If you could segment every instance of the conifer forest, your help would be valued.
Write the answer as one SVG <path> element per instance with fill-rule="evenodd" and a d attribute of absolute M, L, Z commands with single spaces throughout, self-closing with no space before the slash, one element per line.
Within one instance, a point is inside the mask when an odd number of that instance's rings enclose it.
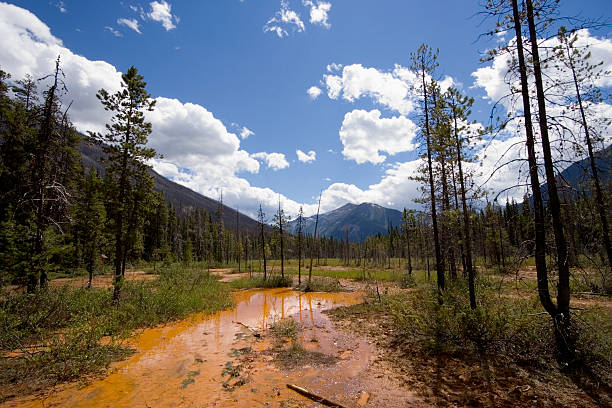
<path fill-rule="evenodd" d="M 461 16 L 416 5 L 405 26 L 399 15 L 409 5 L 384 4 L 396 11 L 386 15 L 374 5 L 333 0 L 280 1 L 280 9 L 252 34 L 246 23 L 278 9 L 278 2 L 230 1 L 199 5 L 161 0 L 109 5 L 95 11 L 105 39 L 84 46 L 85 26 L 67 31 L 69 15 L 82 19 L 92 6 L 69 1 L 0 3 L 0 154 L 0 407 L 603 407 L 612 405 L 612 54 L 610 3 L 580 5 L 564 0 L 486 0 L 436 6 L 462 9 Z M 223 23 L 194 23 L 195 44 L 172 45 L 186 34 L 201 7 L 212 13 L 235 13 L 236 33 L 221 34 Z M 302 82 L 315 50 L 326 53 L 324 75 Z M 357 29 L 341 19 L 347 12 L 362 27 L 357 48 L 342 36 Z M 221 90 L 232 76 L 258 84 Z M 375 32 L 401 34 L 368 42 L 360 36 Z M 286 67 L 254 55 L 287 55 Z M 455 51 L 443 37 L 456 35 L 467 48 Z M 437 27 L 437 19 L 453 18 L 453 32 Z M 236 122 L 241 115 L 257 125 L 256 132 Z M 331 120 L 332 134 L 313 135 Z M 420 23 L 426 32 L 404 37 Z M 268 81 L 278 81 L 266 91 L 257 88 Z M 288 97 L 298 81 L 300 97 Z"/>

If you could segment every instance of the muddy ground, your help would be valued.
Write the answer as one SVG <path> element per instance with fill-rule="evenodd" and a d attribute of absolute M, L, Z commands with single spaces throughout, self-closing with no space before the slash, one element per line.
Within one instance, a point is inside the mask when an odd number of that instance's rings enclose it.
<path fill-rule="evenodd" d="M 347 407 L 378 407 L 429 406 L 388 372 L 387 364 L 381 360 L 382 353 L 373 342 L 347 331 L 337 330 L 335 324 L 322 312 L 339 306 L 350 306 L 361 302 L 364 294 L 358 291 L 338 293 L 303 293 L 285 289 L 235 291 L 236 308 L 209 316 L 195 315 L 183 321 L 143 331 L 129 342 L 138 352 L 127 360 L 113 364 L 107 377 L 86 383 L 66 384 L 42 394 L 7 401 L 2 407 L 295 407 L 316 407 L 323 406 L 287 388 L 287 384 L 294 384 Z M 294 319 L 298 327 L 296 339 L 275 337 L 270 331 L 270 326 L 284 319 Z"/>
<path fill-rule="evenodd" d="M 339 279 L 340 285 L 346 293 L 302 293 L 287 289 L 248 290 L 235 292 L 236 308 L 209 316 L 194 315 L 185 320 L 139 332 L 128 344 L 138 351 L 127 360 L 113 364 L 104 378 L 89 378 L 77 383 L 61 385 L 44 393 L 7 401 L 2 407 L 318 407 L 322 405 L 287 388 L 288 384 L 296 385 L 345 407 L 427 407 L 431 406 L 534 407 L 595 407 L 607 403 L 585 392 L 560 371 L 519 366 L 501 356 L 470 361 L 453 355 L 429 356 L 398 345 L 390 316 L 366 307 L 351 307 L 365 301 L 376 302 L 376 288 L 357 281 Z M 269 327 L 288 318 L 297 322 L 297 336 L 284 338 L 274 334 Z M 578 298 L 575 303 L 587 306 L 595 302 L 611 311 L 612 301 L 587 296 Z M 210 270 L 224 281 L 230 281 L 247 275 L 234 273 L 231 269 Z M 379 283 L 379 293 L 411 290 L 398 288 L 394 283 Z M 154 279 L 156 275 L 147 275 L 142 272 L 129 272 L 126 279 Z M 112 283 L 111 277 L 97 277 L 93 284 L 108 288 Z M 81 278 L 53 281 L 57 285 L 82 285 Z M 510 296 L 522 296 L 522 290 Z"/>

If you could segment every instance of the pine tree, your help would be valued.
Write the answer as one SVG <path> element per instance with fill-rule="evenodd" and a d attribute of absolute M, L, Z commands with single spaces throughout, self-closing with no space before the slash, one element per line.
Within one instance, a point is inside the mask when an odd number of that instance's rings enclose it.
<path fill-rule="evenodd" d="M 283 229 L 287 222 L 287 219 L 282 208 L 281 209 L 280 196 L 279 198 L 278 211 L 274 217 L 274 221 L 275 229 L 277 229 L 279 234 L 280 248 L 281 273 L 281 275 L 284 279 L 284 231 Z"/>
<path fill-rule="evenodd" d="M 311 282 L 312 274 L 313 259 L 314 255 L 313 252 L 315 247 L 317 234 L 319 216 L 321 199 L 322 197 L 322 192 L 321 192 L 318 203 L 318 207 L 316 216 L 314 233 L 312 237 L 311 245 L 310 250 L 310 258 L 309 273 L 308 280 L 309 284 Z"/>
<path fill-rule="evenodd" d="M 92 166 L 89 171 L 88 176 L 83 180 L 80 196 L 76 204 L 75 214 L 77 234 L 82 248 L 83 258 L 88 275 L 88 287 L 91 288 L 95 266 L 99 254 L 99 250 L 102 246 L 104 227 L 106 220 L 106 213 L 104 205 L 103 186 L 101 179 L 97 175 L 96 169 Z"/>
<path fill-rule="evenodd" d="M 458 167 L 462 207 L 465 256 L 465 266 L 468 279 L 470 302 L 471 308 L 476 308 L 475 286 L 474 284 L 475 276 L 472 257 L 472 245 L 470 215 L 468 211 L 466 192 L 466 176 L 463 170 L 463 162 L 465 158 L 465 150 L 470 140 L 462 133 L 467 133 L 465 124 L 468 120 L 471 107 L 474 101 L 472 98 L 465 97 L 460 94 L 458 90 L 452 88 L 448 90 L 445 96 L 450 112 L 452 120 L 452 132 L 454 137 L 456 158 L 456 162 Z"/>
<path fill-rule="evenodd" d="M 303 209 L 301 205 L 298 214 L 296 228 L 298 243 L 297 242 L 298 258 L 298 285 L 301 285 L 301 270 L 302 250 L 303 230 L 304 224 Z"/>
<path fill-rule="evenodd" d="M 434 182 L 432 157 L 433 153 L 432 136 L 432 132 L 430 126 L 430 111 L 429 106 L 428 83 L 430 76 L 438 65 L 437 58 L 438 53 L 433 51 L 429 46 L 422 44 L 415 53 L 411 55 L 412 63 L 411 67 L 418 77 L 420 82 L 423 102 L 424 124 L 424 134 L 426 139 L 427 151 L 427 161 L 428 181 L 430 189 L 431 214 L 433 227 L 434 243 L 436 262 L 437 280 L 437 284 L 440 291 L 444 290 L 445 285 L 444 274 L 444 262 L 442 257 L 439 234 L 436 204 L 436 198 Z"/>
<path fill-rule="evenodd" d="M 260 229 L 261 251 L 263 262 L 263 266 L 264 280 L 268 279 L 267 278 L 267 274 L 266 253 L 267 253 L 266 248 L 267 246 L 265 238 L 264 230 L 266 221 L 264 212 L 260 204 L 257 216 L 259 223 Z"/>
<path fill-rule="evenodd" d="M 564 337 L 570 321 L 570 291 L 568 251 L 561 213 L 561 206 L 557 187 L 557 183 L 549 136 L 549 129 L 546 108 L 546 97 L 543 82 L 541 65 L 539 55 L 538 36 L 535 20 L 536 16 L 532 0 L 525 0 L 529 35 L 531 47 L 531 57 L 533 64 L 533 73 L 535 80 L 537 95 L 540 136 L 544 160 L 544 165 L 548 187 L 548 208 L 552 216 L 553 234 L 555 239 L 558 274 L 557 297 L 557 305 L 552 314 L 560 333 Z"/>
<path fill-rule="evenodd" d="M 47 233 L 53 234 L 52 229 L 57 229 L 61 235 L 64 231 L 63 226 L 70 221 L 69 212 L 75 186 L 73 184 L 80 169 L 80 162 L 76 149 L 80 140 L 67 115 L 67 109 L 62 112 L 61 96 L 66 89 L 62 79 L 64 75 L 60 65 L 60 57 L 56 61 L 54 73 L 45 78 L 51 78 L 51 85 L 44 93 L 44 99 L 40 119 L 32 145 L 28 164 L 30 169 L 25 196 L 34 219 L 32 267 L 42 289 L 47 285 L 48 256 L 46 252 L 53 249 L 48 245 L 52 243 L 44 238 Z M 34 291 L 37 282 L 32 278 L 28 283 L 28 291 Z"/>
<path fill-rule="evenodd" d="M 94 139 L 103 144 L 103 149 L 106 155 L 104 160 L 109 164 L 106 171 L 107 189 L 108 215 L 113 224 L 115 244 L 114 263 L 114 301 L 118 301 L 123 281 L 128 254 L 134 243 L 133 232 L 141 226 L 141 212 L 148 203 L 147 197 L 152 193 L 153 178 L 149 173 L 150 166 L 146 162 L 156 156 L 154 149 L 146 147 L 148 135 L 152 132 L 152 125 L 145 120 L 145 111 L 152 111 L 155 103 L 145 89 L 146 84 L 135 67 L 131 67 L 122 77 L 121 91 L 111 94 L 102 88 L 97 95 L 105 110 L 114 113 L 110 124 L 105 125 L 108 132 L 104 135 L 95 133 L 90 134 Z"/>
<path fill-rule="evenodd" d="M 28 267 L 20 261 L 13 272 L 17 281 L 27 277 L 27 290 L 32 293 L 37 286 L 46 287 L 51 256 L 66 247 L 60 241 L 70 222 L 70 205 L 76 188 L 75 181 L 80 169 L 76 147 L 80 139 L 69 120 L 66 109 L 62 108 L 61 97 L 65 89 L 59 57 L 56 61 L 54 73 L 44 78 L 51 80 L 51 85 L 43 92 L 44 100 L 42 106 L 37 105 L 36 86 L 28 76 L 12 88 L 16 99 L 10 100 L 8 93 L 7 74 L 0 72 L 0 220 L 14 226 L 15 230 L 10 239 L 17 248 L 28 242 Z"/>
<path fill-rule="evenodd" d="M 24 78 L 16 81 L 16 85 L 12 86 L 12 90 L 15 96 L 15 99 L 21 103 L 26 110 L 30 110 L 36 105 L 38 101 L 37 86 L 35 81 L 30 74 L 26 74 Z"/>

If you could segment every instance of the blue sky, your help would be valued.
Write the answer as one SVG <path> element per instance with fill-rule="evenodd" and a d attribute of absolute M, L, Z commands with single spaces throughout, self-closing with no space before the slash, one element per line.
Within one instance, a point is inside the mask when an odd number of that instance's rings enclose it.
<path fill-rule="evenodd" d="M 165 98 L 153 120 L 154 130 L 150 142 L 166 157 L 155 164 L 157 171 L 213 198 L 221 188 L 227 203 L 252 214 L 259 203 L 271 209 L 279 195 L 292 215 L 303 202 L 311 214 L 319 191 L 324 190 L 323 208 L 327 211 L 347 202 L 373 201 L 393 208 L 414 207 L 413 199 L 420 194 L 408 177 L 416 171 L 418 152 L 409 121 L 416 121 L 416 111 L 402 104 L 411 99 L 410 94 L 396 96 L 399 82 L 403 80 L 411 53 L 423 42 L 440 49 L 439 78 L 452 77 L 452 83 L 477 99 L 474 118 L 486 122 L 492 97 L 502 91 L 483 86 L 490 78 L 472 76 L 477 70 L 494 66 L 479 62 L 481 52 L 508 38 L 479 39 L 479 35 L 492 27 L 493 21 L 481 22 L 479 1 L 450 1 L 422 2 L 399 0 L 174 0 L 34 1 L 0 3 L 0 33 L 6 33 L 4 47 L 14 35 L 20 49 L 0 51 L 0 66 L 18 77 L 26 73 L 42 76 L 55 50 L 64 55 L 70 96 L 86 108 L 71 114 L 80 131 L 96 130 L 104 121 L 91 90 L 116 82 L 117 74 L 134 64 L 144 76 L 151 96 Z M 612 18 L 610 0 L 564 1 L 563 14 Z M 609 28 L 587 34 L 601 45 L 600 54 L 607 64 L 612 64 Z M 305 163 L 299 160 L 295 150 L 316 152 L 316 159 Z M 512 173 L 490 187 L 495 191 L 518 177 Z M 316 99 L 306 92 L 314 86 L 321 90 Z M 484 164 L 483 174 L 494 167 L 495 161 Z M 339 79 L 343 83 L 335 95 L 333 85 Z M 50 36 L 44 37 L 45 27 L 50 28 Z M 24 40 L 22 34 L 29 33 L 32 38 Z M 488 156 L 504 149 L 501 145 Z"/>

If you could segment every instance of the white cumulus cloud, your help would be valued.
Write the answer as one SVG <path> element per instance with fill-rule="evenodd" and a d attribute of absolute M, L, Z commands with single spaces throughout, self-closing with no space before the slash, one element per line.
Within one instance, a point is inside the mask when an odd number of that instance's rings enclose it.
<path fill-rule="evenodd" d="M 267 165 L 267 167 L 272 169 L 276 171 L 289 167 L 289 163 L 287 160 L 285 155 L 281 153 L 274 153 L 261 152 L 257 153 L 251 154 L 251 157 L 265 161 Z"/>
<path fill-rule="evenodd" d="M 347 101 L 352 102 L 363 97 L 370 97 L 376 102 L 388 108 L 396 111 L 404 115 L 411 113 L 415 107 L 415 96 L 412 91 L 417 77 L 406 68 L 397 64 L 391 72 L 385 72 L 375 68 L 368 68 L 358 64 L 344 66 L 341 73 L 324 75 L 324 81 L 327 87 L 329 99 L 337 99 L 341 97 Z"/>
<path fill-rule="evenodd" d="M 316 161 L 316 152 L 312 150 L 311 149 L 308 153 L 304 153 L 302 150 L 298 149 L 297 148 L 296 153 L 299 161 L 305 163 Z"/>
<path fill-rule="evenodd" d="M 175 15 L 172 14 L 171 10 L 172 6 L 165 0 L 159 1 L 154 1 L 150 3 L 150 11 L 147 15 L 152 21 L 160 22 L 167 32 L 176 28 L 176 23 L 179 23 L 179 18 Z"/>
<path fill-rule="evenodd" d="M 349 102 L 354 102 L 361 98 L 369 98 L 379 105 L 407 116 L 414 111 L 420 95 L 419 89 L 420 85 L 418 78 L 409 68 L 396 64 L 392 70 L 386 71 L 371 67 L 365 67 L 361 64 L 355 64 L 344 66 L 332 62 L 326 69 L 330 73 L 323 76 L 323 81 L 327 88 L 328 97 L 335 100 L 341 98 Z M 444 91 L 455 84 L 454 80 L 448 76 L 439 81 L 442 90 Z"/>
<path fill-rule="evenodd" d="M 328 211 L 339 207 L 347 203 L 357 203 L 369 202 L 401 210 L 405 207 L 407 208 L 416 207 L 411 199 L 422 196 L 419 190 L 420 183 L 411 179 L 418 171 L 422 161 L 418 160 L 401 163 L 396 163 L 392 165 L 386 170 L 380 182 L 370 185 L 364 189 L 360 188 L 353 184 L 337 182 L 330 185 L 323 193 L 321 203 L 322 211 Z"/>
<path fill-rule="evenodd" d="M 417 131 L 417 126 L 409 119 L 403 116 L 387 118 L 381 118 L 381 112 L 377 110 L 368 111 L 362 110 L 355 110 L 345 115 L 339 134 L 344 147 L 342 153 L 346 158 L 354 160 L 359 164 L 368 162 L 378 164 L 386 161 L 386 156 L 379 153 L 384 152 L 393 155 L 402 152 L 410 151 L 415 149 L 414 139 Z"/>
<path fill-rule="evenodd" d="M 318 98 L 321 95 L 322 91 L 321 89 L 316 86 L 311 86 L 307 91 L 308 94 L 312 100 L 314 100 Z"/>
<path fill-rule="evenodd" d="M 303 0 L 303 5 L 310 8 L 310 24 L 320 25 L 328 29 L 332 26 L 328 22 L 328 14 L 331 9 L 331 3 L 323 1 L 317 1 L 316 3 L 310 0 Z"/>

